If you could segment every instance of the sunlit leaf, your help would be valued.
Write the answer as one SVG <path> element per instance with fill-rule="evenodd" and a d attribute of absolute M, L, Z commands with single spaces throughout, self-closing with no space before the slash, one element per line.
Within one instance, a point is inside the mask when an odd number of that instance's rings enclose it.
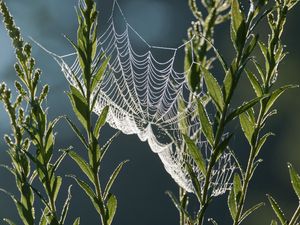
<path fill-rule="evenodd" d="M 246 213 L 245 211 L 241 218 L 240 221 L 241 222 L 244 220 L 250 215 L 261 207 L 265 205 L 266 204 L 262 202 L 260 203 L 259 203 L 250 208 L 251 209 L 246 210 Z"/>
<path fill-rule="evenodd" d="M 112 222 L 114 218 L 116 212 L 117 206 L 117 199 L 115 195 L 111 194 L 108 197 L 107 203 L 106 206 L 107 204 L 107 209 L 108 215 L 107 224 L 110 225 Z"/>
<path fill-rule="evenodd" d="M 290 176 L 290 178 L 294 191 L 298 197 L 299 201 L 300 199 L 300 177 L 298 173 L 296 171 L 292 165 L 293 164 L 288 163 L 289 172 Z"/>
<path fill-rule="evenodd" d="M 278 204 L 272 196 L 268 195 L 267 196 L 271 205 L 273 209 L 273 210 L 278 218 L 282 224 L 286 224 L 287 222 L 286 218 L 285 218 L 284 214 L 280 208 Z"/>
<path fill-rule="evenodd" d="M 190 139 L 187 135 L 184 135 L 184 139 L 187 145 L 189 154 L 191 155 L 196 164 L 200 170 L 205 176 L 206 172 L 206 164 L 204 159 L 201 153 L 201 150 L 199 149 L 198 148 L 194 141 Z"/>
<path fill-rule="evenodd" d="M 104 200 L 108 196 L 109 192 L 117 177 L 121 171 L 123 167 L 128 161 L 129 160 L 124 160 L 126 161 L 121 162 L 116 168 L 111 175 L 107 184 L 106 185 L 105 190 L 103 194 Z"/>
<path fill-rule="evenodd" d="M 211 146 L 213 146 L 214 142 L 214 138 L 213 129 L 206 111 L 201 101 L 198 101 L 198 112 L 201 125 L 201 130 L 202 128 L 203 133 L 207 139 Z"/>
<path fill-rule="evenodd" d="M 94 134 L 96 138 L 99 138 L 100 133 L 100 129 L 105 125 L 106 121 L 109 111 L 109 106 L 105 106 L 100 115 L 101 116 L 99 116 L 94 129 Z"/>
<path fill-rule="evenodd" d="M 246 112 L 241 114 L 240 113 L 239 120 L 240 118 L 240 123 L 245 136 L 250 144 L 252 143 L 252 136 L 254 131 L 255 125 L 256 124 L 253 124 Z"/>
<path fill-rule="evenodd" d="M 217 80 L 216 79 L 206 68 L 202 67 L 201 70 L 203 73 L 204 79 L 210 96 L 214 102 L 216 106 L 219 111 L 222 111 L 224 107 L 224 100 L 221 88 L 220 87 Z"/>
<path fill-rule="evenodd" d="M 76 163 L 84 173 L 90 180 L 92 182 L 94 181 L 93 172 L 91 168 L 85 160 L 75 152 L 73 151 L 69 151 L 68 154 Z"/>

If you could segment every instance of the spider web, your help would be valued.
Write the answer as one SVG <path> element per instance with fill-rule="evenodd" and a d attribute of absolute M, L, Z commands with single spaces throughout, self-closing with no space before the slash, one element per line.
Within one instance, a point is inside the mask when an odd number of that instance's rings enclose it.
<path fill-rule="evenodd" d="M 177 48 L 169 48 L 150 45 L 127 21 L 117 1 L 114 0 L 111 15 L 107 23 L 107 28 L 97 40 L 98 52 L 93 64 L 93 68 L 99 68 L 99 61 L 103 62 L 103 58 L 110 57 L 108 68 L 102 82 L 96 89 L 93 94 L 99 93 L 94 112 L 100 115 L 106 105 L 110 106 L 107 122 L 112 127 L 121 131 L 125 134 L 136 134 L 143 141 L 147 141 L 152 151 L 158 155 L 166 170 L 170 174 L 177 184 L 189 192 L 194 192 L 192 182 L 186 168 L 186 161 L 191 164 L 200 181 L 200 184 L 203 188 L 205 179 L 203 175 L 197 168 L 193 161 L 186 151 L 186 145 L 180 131 L 180 124 L 185 124 L 190 136 L 195 139 L 197 145 L 208 162 L 211 150 L 200 131 L 201 125 L 196 115 L 197 104 L 191 99 L 203 96 L 203 92 L 196 95 L 190 91 L 186 78 L 191 69 L 183 72 L 177 72 L 175 68 L 175 61 L 180 51 L 184 50 L 189 45 L 193 49 L 192 39 Z M 235 168 L 231 153 L 224 153 L 213 169 L 210 184 L 211 193 L 215 196 L 222 194 L 231 187 L 230 179 Z M 60 56 L 50 52 L 61 67 L 64 74 L 69 83 L 78 88 L 74 75 L 78 78 L 84 87 L 81 71 L 76 53 Z M 117 12 L 120 16 L 123 26 L 116 22 Z M 158 55 L 162 54 L 170 56 L 163 60 Z M 73 63 L 70 67 L 67 62 L 73 59 Z M 139 43 L 137 48 L 133 42 Z"/>

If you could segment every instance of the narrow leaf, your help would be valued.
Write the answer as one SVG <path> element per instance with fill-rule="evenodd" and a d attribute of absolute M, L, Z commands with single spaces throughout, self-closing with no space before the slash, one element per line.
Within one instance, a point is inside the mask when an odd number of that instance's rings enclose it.
<path fill-rule="evenodd" d="M 286 85 L 282 87 L 281 87 L 274 91 L 272 93 L 268 101 L 265 112 L 266 113 L 268 112 L 275 102 L 285 91 L 289 89 L 298 87 L 298 85 Z"/>
<path fill-rule="evenodd" d="M 216 151 L 215 155 L 216 163 L 222 155 L 227 148 L 228 150 L 229 144 L 229 142 L 233 136 L 233 134 L 228 135 L 223 141 L 222 139 L 222 141 L 217 147 L 215 151 Z"/>
<path fill-rule="evenodd" d="M 108 196 L 107 205 L 108 217 L 107 224 L 110 225 L 111 225 L 112 222 L 114 218 L 116 212 L 117 206 L 117 199 L 115 195 L 111 194 Z"/>
<path fill-rule="evenodd" d="M 168 191 L 166 191 L 166 193 L 170 198 L 177 209 L 178 211 L 182 213 L 189 218 L 189 215 L 185 208 L 183 208 L 179 201 L 176 198 L 172 192 Z"/>
<path fill-rule="evenodd" d="M 94 91 L 97 86 L 97 85 L 101 84 L 102 79 L 104 74 L 107 69 L 110 59 L 110 57 L 107 57 L 102 63 L 96 74 L 94 76 L 92 80 L 91 91 L 92 92 Z"/>
<path fill-rule="evenodd" d="M 109 106 L 105 106 L 100 115 L 101 116 L 99 116 L 94 129 L 94 134 L 96 138 L 99 138 L 100 130 L 104 125 L 106 122 L 107 117 L 109 112 Z"/>
<path fill-rule="evenodd" d="M 237 206 L 236 204 L 234 191 L 232 188 L 229 193 L 227 202 L 229 210 L 230 210 L 230 212 L 232 219 L 235 219 L 237 212 Z"/>
<path fill-rule="evenodd" d="M 255 151 L 255 156 L 257 156 L 260 152 L 261 148 L 262 148 L 266 141 L 270 136 L 274 136 L 274 134 L 270 132 L 266 134 L 261 138 L 260 139 L 258 143 L 257 147 Z"/>
<path fill-rule="evenodd" d="M 245 103 L 241 106 L 236 109 L 228 115 L 226 119 L 226 123 L 227 123 L 235 119 L 236 117 L 245 112 L 254 106 L 263 99 L 267 97 L 258 97 L 256 98 L 255 98 L 251 100 L 250 101 Z"/>
<path fill-rule="evenodd" d="M 72 197 L 71 192 L 71 186 L 72 188 L 71 184 L 68 188 L 68 195 L 66 200 L 65 201 L 62 211 L 59 223 L 62 224 L 66 223 L 65 222 L 66 216 L 67 218 L 67 213 L 68 213 L 71 200 Z"/>
<path fill-rule="evenodd" d="M 201 201 L 202 203 L 202 199 L 201 194 L 202 194 L 201 190 L 201 186 L 197 176 L 194 171 L 192 166 L 188 163 L 185 165 L 187 166 L 187 170 L 192 181 L 193 186 L 195 190 L 195 193 L 200 203 Z"/>
<path fill-rule="evenodd" d="M 73 224 L 74 225 L 80 225 L 80 217 L 76 218 L 76 219 Z"/>
<path fill-rule="evenodd" d="M 90 199 L 91 201 L 98 213 L 100 213 L 100 209 L 97 201 L 95 200 L 97 199 L 95 194 L 94 192 L 87 183 L 73 175 L 69 175 L 69 177 L 73 178 L 77 183 L 80 187 L 86 194 Z"/>
<path fill-rule="evenodd" d="M 186 135 L 184 135 L 184 139 L 187 145 L 189 154 L 190 154 L 198 167 L 203 174 L 206 175 L 206 164 L 204 159 L 201 153 L 201 151 L 196 145 L 193 140 L 192 140 Z"/>
<path fill-rule="evenodd" d="M 84 136 L 82 135 L 80 131 L 76 126 L 69 118 L 65 117 L 65 118 L 72 129 L 78 137 L 80 141 L 84 144 L 84 145 L 88 150 L 88 145 L 86 141 L 85 140 Z"/>
<path fill-rule="evenodd" d="M 224 100 L 222 92 L 220 87 L 216 79 L 215 78 L 206 68 L 202 67 L 201 69 L 203 73 L 204 78 L 209 94 L 216 106 L 219 111 L 222 111 L 224 107 Z"/>
<path fill-rule="evenodd" d="M 75 87 L 71 86 L 70 85 L 71 92 L 67 94 L 69 95 L 68 96 L 72 105 L 73 110 L 75 113 L 78 119 L 85 128 L 87 129 L 87 120 L 89 115 L 88 110 L 89 112 L 88 105 L 85 98 L 82 95 Z"/>
<path fill-rule="evenodd" d="M 240 9 L 239 0 L 232 0 L 231 9 L 231 15 L 232 25 L 235 32 L 236 34 L 238 30 L 243 21 L 244 17 L 243 19 L 243 14 L 241 10 Z"/>
<path fill-rule="evenodd" d="M 285 217 L 284 214 L 280 208 L 278 204 L 272 196 L 268 195 L 267 196 L 271 205 L 273 209 L 273 210 L 280 221 L 283 225 L 284 225 L 288 222 L 287 221 Z"/>
<path fill-rule="evenodd" d="M 236 172 L 234 175 L 233 185 L 235 196 L 236 198 L 238 194 L 241 193 L 242 189 L 242 183 L 240 177 Z M 239 199 L 236 199 L 237 203 L 239 202 Z"/>
<path fill-rule="evenodd" d="M 103 197 L 105 200 L 108 195 L 110 190 L 116 179 L 123 167 L 129 160 L 124 160 L 126 161 L 121 162 L 116 168 L 111 175 L 108 182 L 106 186 L 103 194 Z"/>
<path fill-rule="evenodd" d="M 273 220 L 271 221 L 271 225 L 278 225 L 277 221 Z"/>
<path fill-rule="evenodd" d="M 261 97 L 263 95 L 263 91 L 261 86 L 259 82 L 257 77 L 250 71 L 246 69 L 245 70 L 247 75 L 250 82 L 252 86 L 254 91 L 255 91 L 257 97 Z"/>
<path fill-rule="evenodd" d="M 186 115 L 185 117 L 187 107 L 186 106 L 185 101 L 184 101 L 182 96 L 179 96 L 178 101 L 177 99 L 178 105 L 178 113 L 180 120 L 179 118 L 178 125 L 180 130 L 183 134 L 187 134 L 188 132 L 188 128 L 189 126 L 187 122 Z M 183 115 L 185 116 L 182 116 Z"/>
<path fill-rule="evenodd" d="M 212 223 L 214 225 L 218 225 L 218 224 L 214 219 L 210 218 L 207 220 Z"/>
<path fill-rule="evenodd" d="M 3 221 L 10 225 L 16 225 L 12 220 L 5 218 L 4 217 Z"/>
<path fill-rule="evenodd" d="M 293 167 L 292 164 L 288 163 L 289 172 L 290 176 L 290 178 L 294 191 L 298 197 L 299 201 L 300 199 L 300 179 L 299 175 Z"/>
<path fill-rule="evenodd" d="M 84 173 L 90 180 L 92 182 L 94 181 L 93 174 L 93 172 L 89 165 L 88 165 L 84 159 L 75 152 L 73 151 L 69 151 L 68 154 L 76 163 Z"/>
<path fill-rule="evenodd" d="M 198 101 L 198 112 L 201 125 L 201 128 L 210 145 L 213 146 L 214 142 L 214 138 L 213 129 L 206 111 L 201 101 Z"/>
<path fill-rule="evenodd" d="M 255 211 L 261 207 L 265 205 L 266 204 L 262 202 L 260 203 L 259 203 L 255 205 L 246 211 L 242 216 L 240 220 L 240 223 L 245 219 L 251 214 Z"/>
<path fill-rule="evenodd" d="M 239 120 L 240 118 L 240 123 L 245 136 L 247 139 L 250 145 L 252 142 L 252 137 L 254 130 L 255 126 L 256 125 L 252 123 L 252 122 L 248 116 L 246 112 L 241 114 L 240 113 Z"/>

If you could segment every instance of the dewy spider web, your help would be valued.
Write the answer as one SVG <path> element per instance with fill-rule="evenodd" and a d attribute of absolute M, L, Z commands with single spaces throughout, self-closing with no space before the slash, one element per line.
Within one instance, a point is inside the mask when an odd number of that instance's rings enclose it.
<path fill-rule="evenodd" d="M 188 45 L 192 45 L 191 40 L 177 48 L 169 48 L 153 46 L 147 43 L 128 23 L 117 1 L 113 3 L 112 13 L 107 23 L 107 28 L 98 39 L 98 52 L 93 66 L 98 68 L 99 57 L 110 57 L 109 67 L 103 80 L 94 93 L 100 88 L 100 92 L 95 109 L 95 114 L 100 114 L 105 106 L 109 105 L 110 109 L 107 121 L 111 127 L 118 129 L 125 134 L 137 134 L 141 141 L 147 141 L 152 151 L 159 156 L 166 170 L 178 184 L 188 192 L 194 192 L 193 186 L 185 166 L 187 161 L 192 164 L 202 186 L 204 185 L 204 177 L 194 164 L 186 152 L 186 147 L 178 124 L 184 121 L 189 131 L 190 136 L 196 138 L 199 148 L 208 161 L 211 151 L 200 132 L 201 126 L 195 115 L 196 106 L 191 100 L 194 96 L 190 91 L 187 84 L 186 76 L 189 71 L 181 72 L 176 72 L 174 65 L 178 51 L 182 50 Z M 231 187 L 230 178 L 235 167 L 232 161 L 232 155 L 225 152 L 213 170 L 210 188 L 212 195 L 216 196 L 222 194 Z M 81 72 L 77 57 L 71 67 L 65 61 L 76 54 L 61 56 L 51 53 L 59 64 L 68 81 L 74 86 L 78 88 L 74 77 L 75 75 L 83 84 Z M 120 14 L 125 27 L 122 32 L 116 30 L 115 13 Z M 168 59 L 163 61 L 154 56 L 154 51 L 166 52 L 171 55 Z M 132 44 L 132 39 L 141 42 L 143 47 L 138 49 Z M 185 104 L 184 110 L 179 109 L 179 104 Z"/>

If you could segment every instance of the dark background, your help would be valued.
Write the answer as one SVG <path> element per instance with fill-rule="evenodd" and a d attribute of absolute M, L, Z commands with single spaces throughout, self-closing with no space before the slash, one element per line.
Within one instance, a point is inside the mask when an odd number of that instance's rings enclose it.
<path fill-rule="evenodd" d="M 106 179 L 113 169 L 121 160 L 130 159 L 130 161 L 122 172 L 113 189 L 114 193 L 118 196 L 118 209 L 114 225 L 171 225 L 178 224 L 178 215 L 175 208 L 165 193 L 166 189 L 177 193 L 177 188 L 174 182 L 165 171 L 158 157 L 151 151 L 146 143 L 141 143 L 137 136 L 128 136 L 122 135 L 113 144 L 102 167 L 103 179 Z M 270 220 L 274 217 L 266 198 L 266 193 L 272 194 L 281 204 L 288 217 L 297 206 L 297 201 L 289 182 L 287 162 L 292 162 L 300 173 L 299 141 L 300 121 L 299 115 L 300 105 L 299 97 L 300 89 L 290 91 L 282 97 L 278 106 L 279 114 L 271 119 L 268 128 L 272 129 L 276 134 L 266 145 L 262 154 L 264 161 L 259 167 L 250 186 L 248 205 L 262 201 L 268 203 L 253 216 L 246 220 L 244 224 L 270 224 Z M 23 33 L 27 40 L 30 36 L 51 50 L 59 54 L 69 54 L 72 50 L 62 34 L 66 34 L 75 39 L 77 23 L 74 7 L 78 2 L 73 0 L 66 1 L 56 0 L 47 1 L 25 0 L 7 0 L 8 5 Z M 170 47 L 176 47 L 181 45 L 192 19 L 186 0 L 118 0 L 130 24 L 151 44 Z M 75 119 L 64 91 L 69 87 L 57 64 L 46 53 L 34 45 L 34 54 L 43 73 L 41 85 L 48 83 L 52 88 L 48 99 L 49 115 L 52 118 L 59 115 L 68 115 Z M 299 34 L 300 10 L 299 4 L 288 17 L 288 21 L 283 39 L 289 53 L 288 58 L 281 64 L 279 84 L 291 83 L 299 84 L 300 54 Z M 77 215 L 81 217 L 82 225 L 99 224 L 96 213 L 84 194 L 77 186 L 73 184 L 73 198 L 70 210 L 68 225 Z M 2 24 L 0 28 L 0 80 L 11 84 L 16 77 L 12 66 L 15 61 L 13 50 Z M 83 150 L 74 135 L 66 124 L 62 122 L 57 128 L 57 149 L 72 145 L 79 153 Z M 215 199 L 208 212 L 209 217 L 213 217 L 221 224 L 230 224 L 229 213 L 226 206 L 226 195 Z M 229 42 L 228 24 L 225 28 L 216 30 L 216 44 L 228 60 L 233 50 Z M 10 198 L 0 193 L 0 218 L 11 218 L 21 224 L 18 218 L 15 207 Z M 13 177 L 3 169 L 0 169 L 0 186 L 14 192 L 15 188 Z M 98 0 L 98 6 L 102 25 L 110 13 L 112 0 Z M 247 157 L 248 151 L 245 140 L 237 136 L 234 141 L 235 149 L 243 160 Z M 8 119 L 4 110 L 1 105 L 0 112 L 0 136 L 10 132 Z M 68 158 L 59 173 L 64 174 L 79 173 L 72 162 Z M 238 92 L 237 99 L 248 95 L 250 88 L 249 83 L 244 79 Z M 5 145 L 1 138 L 0 145 L 0 163 L 9 163 Z M 67 185 L 75 183 L 67 177 L 61 193 L 61 201 L 66 195 Z M 101 140 L 106 139 L 115 132 L 107 127 Z M 259 32 L 263 35 L 266 30 L 266 26 L 261 26 Z"/>

